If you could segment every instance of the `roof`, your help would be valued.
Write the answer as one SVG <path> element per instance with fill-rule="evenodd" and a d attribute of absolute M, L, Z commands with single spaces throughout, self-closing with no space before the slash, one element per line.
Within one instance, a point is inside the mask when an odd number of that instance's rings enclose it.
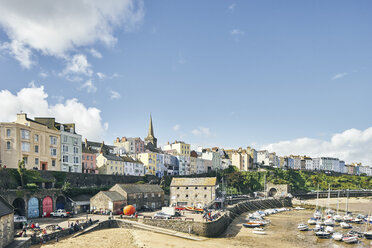
<path fill-rule="evenodd" d="M 121 157 L 124 162 L 139 163 L 143 164 L 141 161 L 133 159 L 132 157 L 126 156 L 121 156 Z"/>
<path fill-rule="evenodd" d="M 82 194 L 80 195 L 74 196 L 69 199 L 71 199 L 76 202 L 77 201 L 89 201 L 92 196 L 90 195 Z"/>
<path fill-rule="evenodd" d="M 14 208 L 2 197 L 0 195 L 0 217 L 11 214 L 14 212 Z"/>
<path fill-rule="evenodd" d="M 118 185 L 126 192 L 130 194 L 131 193 L 159 193 L 163 192 L 162 188 L 158 185 L 154 184 L 116 184 Z"/>
<path fill-rule="evenodd" d="M 99 192 L 102 193 L 112 200 L 113 201 L 124 201 L 126 200 L 124 196 L 115 191 L 103 191 Z"/>
<path fill-rule="evenodd" d="M 217 181 L 216 177 L 202 177 L 198 178 L 173 178 L 170 186 L 215 186 Z"/>
<path fill-rule="evenodd" d="M 102 154 L 103 156 L 109 160 L 117 161 L 121 161 L 122 163 L 123 159 L 119 156 L 117 156 L 113 154 Z"/>

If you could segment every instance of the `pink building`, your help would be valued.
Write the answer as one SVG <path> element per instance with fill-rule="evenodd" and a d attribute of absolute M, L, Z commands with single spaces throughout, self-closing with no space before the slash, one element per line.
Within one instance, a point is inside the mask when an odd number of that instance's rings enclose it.
<path fill-rule="evenodd" d="M 82 144 L 82 173 L 87 173 L 98 174 L 98 169 L 96 165 L 96 156 L 95 151 L 90 148 L 87 144 L 87 142 L 86 142 Z"/>

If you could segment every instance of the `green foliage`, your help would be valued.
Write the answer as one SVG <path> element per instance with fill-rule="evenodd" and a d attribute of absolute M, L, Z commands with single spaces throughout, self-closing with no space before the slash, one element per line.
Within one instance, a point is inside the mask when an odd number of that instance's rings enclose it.
<path fill-rule="evenodd" d="M 69 192 L 72 188 L 70 183 L 65 181 L 62 187 L 62 191 L 65 193 Z"/>
<path fill-rule="evenodd" d="M 17 190 L 16 192 L 16 196 L 20 198 L 22 198 L 24 195 L 25 194 L 23 190 Z"/>
<path fill-rule="evenodd" d="M 83 194 L 92 195 L 92 196 L 96 194 L 101 191 L 106 191 L 110 189 L 112 187 L 108 186 L 104 186 L 106 187 L 100 187 L 82 188 L 71 188 L 66 192 L 65 193 L 68 197 L 72 197 Z"/>
<path fill-rule="evenodd" d="M 134 184 L 145 184 L 145 182 L 143 181 L 138 181 Z"/>
<path fill-rule="evenodd" d="M 52 172 L 55 179 L 55 188 L 62 188 L 63 184 L 64 185 L 66 178 L 67 173 L 64 172 L 54 171 Z"/>

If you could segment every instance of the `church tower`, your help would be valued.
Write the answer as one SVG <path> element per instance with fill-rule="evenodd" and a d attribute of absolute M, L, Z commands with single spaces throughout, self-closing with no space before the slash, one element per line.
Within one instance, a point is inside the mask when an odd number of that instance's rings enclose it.
<path fill-rule="evenodd" d="M 157 139 L 155 138 L 153 129 L 152 118 L 151 113 L 150 115 L 150 122 L 149 126 L 148 135 L 144 140 L 146 145 L 149 143 L 153 143 L 152 144 L 156 149 L 157 147 Z"/>

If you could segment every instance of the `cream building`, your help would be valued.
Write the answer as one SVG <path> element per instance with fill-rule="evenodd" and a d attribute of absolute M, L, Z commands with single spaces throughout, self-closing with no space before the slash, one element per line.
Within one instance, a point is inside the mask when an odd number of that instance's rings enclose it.
<path fill-rule="evenodd" d="M 172 155 L 178 155 L 188 157 L 190 157 L 190 144 L 186 144 L 185 142 L 181 141 L 175 141 L 174 143 L 170 144 L 169 143 L 163 147 L 163 149 L 165 152 L 170 151 L 176 151 L 172 153 L 174 154 Z"/>
<path fill-rule="evenodd" d="M 124 166 L 124 162 L 122 158 L 116 155 L 100 153 L 96 158 L 96 165 L 100 174 L 119 175 L 124 175 L 125 173 Z"/>
<path fill-rule="evenodd" d="M 141 153 L 137 155 L 138 159 L 143 163 L 144 167 L 144 173 L 150 175 L 156 175 L 156 168 L 157 154 L 152 152 L 149 152 L 145 153 Z"/>
<path fill-rule="evenodd" d="M 18 162 L 24 159 L 26 169 L 32 169 L 60 171 L 60 156 L 61 152 L 60 147 L 60 132 L 57 130 L 50 129 L 45 125 L 37 122 L 31 119 L 27 118 L 27 114 L 23 113 L 17 114 L 17 118 L 15 122 L 4 122 L 0 123 L 0 156 L 1 164 L 9 168 L 18 168 Z"/>

